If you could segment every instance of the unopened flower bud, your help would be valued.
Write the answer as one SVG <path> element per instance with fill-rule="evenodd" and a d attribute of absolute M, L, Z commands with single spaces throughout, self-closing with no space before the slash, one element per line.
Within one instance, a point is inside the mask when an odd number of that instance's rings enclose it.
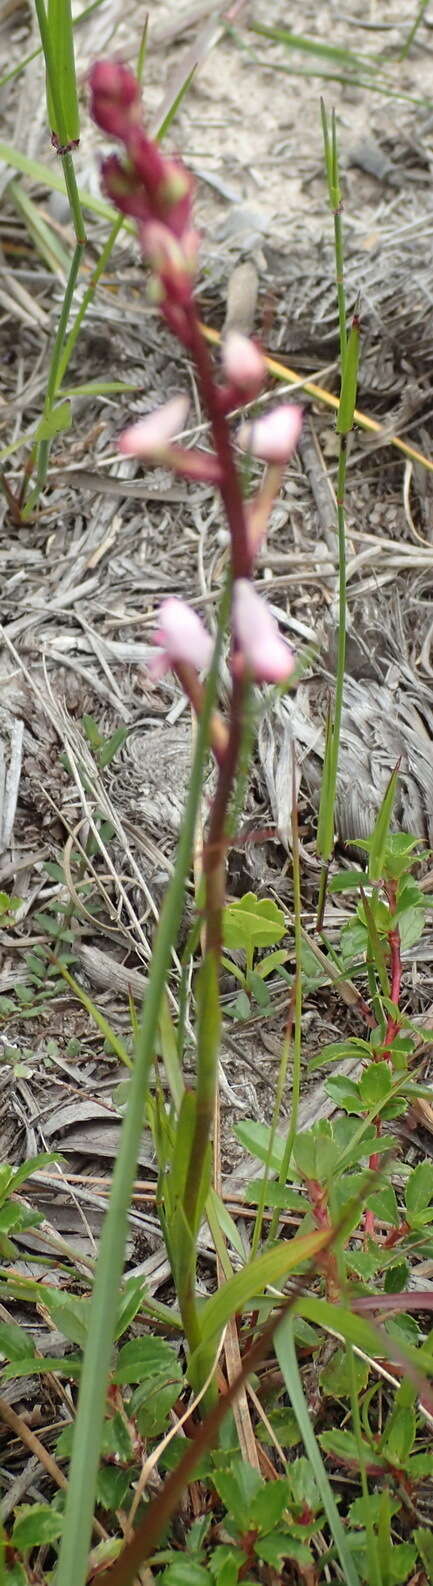
<path fill-rule="evenodd" d="M 175 597 L 169 597 L 162 603 L 158 616 L 158 627 L 154 636 L 154 642 L 159 648 L 161 652 L 150 666 L 154 676 L 160 676 L 172 666 L 179 664 L 189 664 L 198 672 L 207 671 L 210 665 L 213 651 L 212 640 L 198 614 L 183 601 Z"/>
<path fill-rule="evenodd" d="M 248 672 L 256 682 L 277 682 L 286 681 L 293 671 L 295 663 L 293 653 L 283 639 L 277 624 L 264 600 L 259 596 L 248 579 L 237 579 L 233 587 L 233 629 L 238 647 L 233 660 L 233 669 L 239 676 Z"/>
<path fill-rule="evenodd" d="M 93 64 L 89 76 L 91 95 L 91 114 L 96 123 L 111 136 L 125 140 L 131 126 L 140 116 L 140 90 L 138 82 L 133 73 L 120 62 L 99 61 Z"/>
<path fill-rule="evenodd" d="M 262 390 L 266 376 L 266 365 L 262 354 L 254 342 L 237 330 L 230 330 L 223 343 L 222 352 L 222 360 L 225 373 L 231 385 L 237 388 L 240 394 L 250 399 L 254 398 Z"/>
<path fill-rule="evenodd" d="M 254 421 L 244 423 L 240 428 L 237 438 L 239 446 L 253 455 L 269 463 L 286 464 L 292 456 L 299 441 L 302 427 L 303 416 L 302 409 L 294 404 L 284 404 Z"/>

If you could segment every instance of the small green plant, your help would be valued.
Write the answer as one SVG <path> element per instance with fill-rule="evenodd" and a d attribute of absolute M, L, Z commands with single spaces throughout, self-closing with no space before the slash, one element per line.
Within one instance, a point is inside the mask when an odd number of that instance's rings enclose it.
<path fill-rule="evenodd" d="M 226 949 L 236 954 L 242 953 L 245 959 L 245 968 L 241 967 L 237 961 L 222 954 L 221 965 L 236 978 L 242 989 L 233 1004 L 225 1005 L 225 1013 L 235 1019 L 249 1018 L 252 998 L 263 1011 L 270 1007 L 270 998 L 267 979 L 284 966 L 288 957 L 287 951 L 283 949 L 268 952 L 258 960 L 255 955 L 263 948 L 275 948 L 287 931 L 283 912 L 272 899 L 259 899 L 251 892 L 232 903 L 226 904 L 223 913 L 223 941 Z"/>

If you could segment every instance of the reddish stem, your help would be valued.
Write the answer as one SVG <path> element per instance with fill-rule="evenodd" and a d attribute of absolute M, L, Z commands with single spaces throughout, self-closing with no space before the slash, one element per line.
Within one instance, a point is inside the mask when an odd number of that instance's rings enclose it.
<path fill-rule="evenodd" d="M 252 568 L 252 557 L 248 534 L 247 519 L 240 481 L 235 462 L 229 427 L 225 416 L 221 409 L 214 377 L 212 360 L 202 334 L 194 308 L 189 318 L 190 347 L 199 378 L 203 401 L 211 424 L 215 449 L 221 466 L 222 478 L 219 486 L 231 537 L 233 579 L 249 578 Z"/>

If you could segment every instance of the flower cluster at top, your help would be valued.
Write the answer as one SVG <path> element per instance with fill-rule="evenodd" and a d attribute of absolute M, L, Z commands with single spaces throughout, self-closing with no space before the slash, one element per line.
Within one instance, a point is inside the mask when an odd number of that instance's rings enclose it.
<path fill-rule="evenodd" d="M 272 613 L 251 584 L 254 564 L 286 466 L 298 444 L 302 423 L 302 409 L 288 402 L 241 425 L 236 436 L 237 447 L 267 464 L 258 492 L 245 502 L 227 417 L 234 409 L 257 400 L 266 383 L 266 363 L 257 343 L 234 330 L 227 335 L 222 348 L 222 377 L 217 380 L 197 316 L 194 293 L 199 237 L 194 228 L 192 210 L 194 182 L 179 158 L 165 154 L 144 129 L 140 87 L 132 72 L 121 63 L 96 62 L 90 75 L 92 117 L 104 131 L 124 145 L 123 158 L 111 153 L 102 163 L 102 182 L 106 194 L 122 213 L 135 218 L 141 250 L 151 270 L 149 295 L 174 333 L 193 358 L 214 444 L 213 452 L 183 447 L 177 440 L 185 426 L 189 405 L 187 396 L 177 396 L 127 429 L 120 438 L 120 450 L 152 465 L 161 464 L 186 477 L 213 483 L 220 490 L 230 532 L 233 581 L 231 669 L 234 683 L 246 677 L 259 682 L 284 682 L 295 667 L 293 654 L 281 635 Z M 213 644 L 199 616 L 180 599 L 170 598 L 162 603 L 155 640 L 159 648 L 152 671 L 158 676 L 169 667 L 174 668 L 195 706 L 199 708 L 200 675 L 210 667 Z M 224 754 L 224 733 L 219 731 L 218 754 Z"/>

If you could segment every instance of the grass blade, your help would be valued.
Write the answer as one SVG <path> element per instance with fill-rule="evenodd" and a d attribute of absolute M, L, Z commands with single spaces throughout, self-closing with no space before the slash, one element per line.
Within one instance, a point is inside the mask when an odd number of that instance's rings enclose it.
<path fill-rule="evenodd" d="M 275 1351 L 307 1454 L 314 1474 L 342 1568 L 346 1586 L 361 1586 L 354 1561 L 350 1552 L 312 1424 L 309 1408 L 305 1399 L 296 1354 L 294 1339 L 294 1326 L 292 1317 L 287 1315 L 276 1331 L 274 1342 Z M 339 1312 L 334 1308 L 337 1317 Z"/>

